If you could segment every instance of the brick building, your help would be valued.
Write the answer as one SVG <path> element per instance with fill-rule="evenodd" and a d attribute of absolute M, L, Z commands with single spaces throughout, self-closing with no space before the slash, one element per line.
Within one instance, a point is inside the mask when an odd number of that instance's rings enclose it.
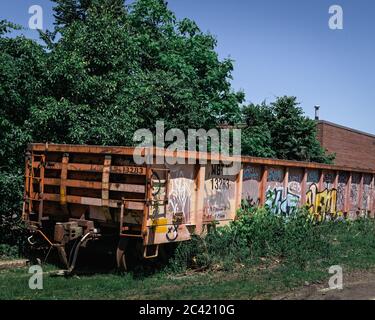
<path fill-rule="evenodd" d="M 318 139 L 323 147 L 325 149 L 330 153 L 335 153 L 336 155 L 335 164 L 352 167 L 354 168 L 369 169 L 375 170 L 375 135 L 370 134 L 332 123 L 327 121 L 319 120 L 317 125 L 318 129 Z"/>

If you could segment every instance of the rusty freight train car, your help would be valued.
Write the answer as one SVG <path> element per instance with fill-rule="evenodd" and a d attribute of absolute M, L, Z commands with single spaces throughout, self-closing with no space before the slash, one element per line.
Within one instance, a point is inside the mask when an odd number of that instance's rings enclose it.
<path fill-rule="evenodd" d="M 228 176 L 224 174 L 224 158 L 218 155 L 189 152 L 170 153 L 168 156 L 187 160 L 186 164 L 164 165 L 137 165 L 134 161 L 134 148 L 78 145 L 30 144 L 26 155 L 25 189 L 23 218 L 32 234 L 28 241 L 35 245 L 37 237 L 58 251 L 60 257 L 70 272 L 74 269 L 79 249 L 89 242 L 110 235 L 118 244 L 116 257 L 118 266 L 126 269 L 126 252 L 134 250 L 128 243 L 136 241 L 144 259 L 158 257 L 159 249 L 165 244 L 189 240 L 192 234 L 201 235 L 214 224 L 224 225 L 235 219 L 237 210 L 243 202 L 253 206 L 268 205 L 275 214 L 292 215 L 298 207 L 306 205 L 314 220 L 354 218 L 359 215 L 373 216 L 375 209 L 374 192 L 374 177 L 375 171 L 310 163 L 243 157 L 234 159 L 241 165 L 238 173 Z M 198 163 L 197 159 L 207 159 L 205 164 Z M 150 154 L 155 155 L 154 149 Z"/>

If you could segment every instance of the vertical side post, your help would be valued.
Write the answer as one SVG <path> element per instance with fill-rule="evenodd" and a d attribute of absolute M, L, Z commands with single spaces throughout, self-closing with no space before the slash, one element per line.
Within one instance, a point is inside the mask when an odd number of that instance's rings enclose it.
<path fill-rule="evenodd" d="M 336 190 L 338 189 L 339 177 L 339 171 L 335 171 L 334 187 L 335 191 Z"/>
<path fill-rule="evenodd" d="M 67 206 L 67 183 L 68 169 L 69 157 L 69 153 L 64 153 L 63 155 L 62 162 L 62 166 L 60 180 L 61 178 L 60 185 L 60 204 L 62 208 L 64 214 L 67 215 L 69 214 Z"/>
<path fill-rule="evenodd" d="M 349 214 L 350 212 L 350 196 L 352 180 L 352 172 L 349 172 L 349 176 L 346 187 L 345 194 L 346 192 L 345 199 L 345 212 Z"/>
<path fill-rule="evenodd" d="M 146 172 L 146 185 L 145 202 L 143 214 L 142 224 L 141 229 L 141 233 L 143 237 L 144 241 L 144 245 L 147 245 L 147 230 L 147 225 L 149 217 L 150 207 L 152 207 L 152 189 L 151 191 L 152 185 L 151 181 L 152 177 L 152 169 L 148 166 L 147 165 Z"/>
<path fill-rule="evenodd" d="M 241 169 L 236 178 L 236 202 L 235 209 L 237 210 L 241 208 L 242 195 L 243 183 L 243 168 L 241 164 Z M 236 214 L 235 212 L 235 216 L 232 218 L 235 219 Z"/>
<path fill-rule="evenodd" d="M 112 219 L 109 208 L 109 183 L 111 167 L 111 162 L 112 158 L 110 155 L 106 155 L 104 161 L 102 176 L 102 202 L 103 212 L 107 221 L 111 221 Z"/>
<path fill-rule="evenodd" d="M 323 190 L 324 180 L 324 170 L 320 170 L 320 176 L 318 185 L 319 191 L 319 192 Z"/>
<path fill-rule="evenodd" d="M 206 166 L 202 164 L 198 164 L 198 170 L 196 178 L 196 193 L 195 214 L 195 231 L 197 235 L 201 235 L 203 230 L 204 205 L 204 189 L 206 170 Z"/>
<path fill-rule="evenodd" d="M 374 210 L 375 198 L 374 200 L 375 195 L 374 186 L 375 182 L 374 178 L 374 174 L 371 175 L 370 193 L 369 208 L 371 217 L 374 218 L 375 214 L 374 215 Z"/>
<path fill-rule="evenodd" d="M 305 167 L 303 170 L 303 176 L 301 184 L 301 205 L 304 205 L 306 202 L 307 184 L 307 170 Z"/>
<path fill-rule="evenodd" d="M 32 166 L 31 154 L 29 151 L 26 153 L 25 160 L 25 184 L 24 199 L 22 217 L 23 221 L 25 221 L 29 219 L 29 214 L 31 210 L 32 205 L 30 187 L 30 180 L 31 173 L 30 169 L 32 170 L 31 166 Z"/>
<path fill-rule="evenodd" d="M 283 191 L 284 195 L 282 196 L 286 197 L 287 195 L 288 189 L 289 173 L 289 168 L 287 167 L 285 167 L 284 170 L 283 188 Z"/>
<path fill-rule="evenodd" d="M 260 199 L 260 205 L 262 206 L 265 204 L 266 200 L 266 189 L 268 174 L 268 167 L 266 166 L 263 167 L 261 182 L 259 186 L 260 190 L 259 189 Z"/>
<path fill-rule="evenodd" d="M 38 222 L 41 223 L 43 216 L 43 211 L 44 205 L 43 201 L 44 191 L 44 183 L 45 169 L 46 157 L 44 153 L 41 157 L 40 165 L 39 184 L 39 196 L 40 200 L 39 203 Z"/>
<path fill-rule="evenodd" d="M 363 208 L 363 197 L 364 181 L 364 175 L 362 172 L 361 175 L 359 191 L 358 198 L 359 196 L 358 203 L 358 209 L 360 213 L 361 213 L 361 212 Z"/>

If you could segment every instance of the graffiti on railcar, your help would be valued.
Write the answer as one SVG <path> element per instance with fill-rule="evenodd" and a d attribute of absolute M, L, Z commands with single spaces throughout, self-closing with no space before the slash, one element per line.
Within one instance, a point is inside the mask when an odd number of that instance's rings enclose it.
<path fill-rule="evenodd" d="M 275 188 L 282 187 L 283 183 L 284 175 L 284 170 L 281 168 L 269 168 L 267 180 L 267 185 L 273 189 Z"/>
<path fill-rule="evenodd" d="M 274 189 L 268 189 L 266 193 L 266 200 L 265 204 L 271 211 L 274 215 L 290 216 L 296 213 L 298 209 L 298 207 L 300 200 L 300 195 L 293 193 L 288 189 L 285 198 L 283 195 L 285 188 L 279 187 Z"/>
<path fill-rule="evenodd" d="M 371 212 L 370 206 L 371 198 L 373 190 L 372 185 L 372 176 L 367 174 L 368 175 L 364 175 L 363 180 L 363 190 L 361 202 L 362 206 L 362 214 L 366 216 L 367 216 L 369 212 Z"/>
<path fill-rule="evenodd" d="M 333 189 L 334 187 L 334 186 L 336 175 L 334 172 L 325 172 L 323 176 L 323 188 L 326 189 Z"/>
<path fill-rule="evenodd" d="M 256 207 L 260 205 L 259 185 L 260 183 L 262 170 L 260 166 L 248 166 L 244 168 L 243 178 L 243 182 L 242 199 L 244 202 L 245 207 Z"/>
<path fill-rule="evenodd" d="M 309 187 L 314 184 L 318 184 L 320 179 L 320 174 L 319 170 L 308 170 L 307 173 L 307 188 L 311 188 Z"/>
<path fill-rule="evenodd" d="M 167 179 L 166 173 L 160 172 L 160 178 L 156 179 L 157 184 L 153 183 L 154 185 L 152 199 L 152 204 L 150 211 L 151 226 L 153 227 L 153 243 L 160 243 L 186 240 L 190 238 L 190 234 L 186 228 L 185 224 L 190 223 L 192 208 L 192 204 L 194 201 L 194 166 L 184 166 L 176 165 L 170 167 L 170 180 Z M 168 188 L 168 195 L 165 193 Z M 168 187 L 166 183 L 169 183 Z"/>
<path fill-rule="evenodd" d="M 343 218 L 344 216 L 343 212 L 337 209 L 337 190 L 333 188 L 331 189 L 326 188 L 321 192 L 316 184 L 312 184 L 309 189 L 306 195 L 306 205 L 312 219 L 319 222 L 327 220 L 335 220 Z"/>
<path fill-rule="evenodd" d="M 347 172 L 340 172 L 339 174 L 337 190 L 337 209 L 340 211 L 345 211 L 346 209 L 346 192 L 349 179 L 349 173 Z"/>
<path fill-rule="evenodd" d="M 171 185 L 172 189 L 169 195 L 169 205 L 168 209 L 174 215 L 181 213 L 185 221 L 190 221 L 191 194 L 192 190 L 191 188 L 191 184 L 188 180 L 182 179 L 173 179 Z"/>
<path fill-rule="evenodd" d="M 295 194 L 300 195 L 301 195 L 302 189 L 303 170 L 302 169 L 292 168 L 290 169 L 289 169 L 288 188 L 289 191 Z"/>
<path fill-rule="evenodd" d="M 350 208 L 352 212 L 357 212 L 360 205 L 359 201 L 360 201 L 359 197 L 359 193 L 361 180 L 361 175 L 357 173 L 353 173 L 352 175 L 352 179 L 350 193 Z"/>

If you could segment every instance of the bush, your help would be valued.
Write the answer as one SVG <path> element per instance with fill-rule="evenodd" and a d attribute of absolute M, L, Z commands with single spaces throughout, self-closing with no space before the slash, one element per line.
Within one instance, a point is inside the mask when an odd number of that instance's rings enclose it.
<path fill-rule="evenodd" d="M 16 173 L 2 173 L 0 175 L 0 195 L 1 199 L 0 204 L 0 244 L 6 244 L 10 246 L 16 246 L 19 248 L 19 252 L 23 252 L 26 238 L 26 234 L 23 222 L 21 220 L 22 196 L 22 191 L 23 175 Z"/>
<path fill-rule="evenodd" d="M 189 268 L 220 269 L 233 269 L 239 264 L 255 264 L 271 262 L 276 260 L 295 265 L 301 269 L 305 269 L 309 264 L 320 259 L 328 259 L 331 249 L 330 238 L 326 237 L 321 226 L 313 223 L 308 217 L 306 211 L 302 209 L 293 217 L 288 218 L 272 214 L 269 209 L 263 208 L 245 209 L 239 212 L 239 218 L 228 226 L 216 229 L 204 238 L 195 237 L 189 242 L 181 243 L 178 247 L 169 267 L 173 271 L 184 271 Z"/>
<path fill-rule="evenodd" d="M 0 259 L 2 259 L 15 258 L 19 256 L 19 251 L 17 246 L 12 246 L 5 244 L 0 244 Z"/>

